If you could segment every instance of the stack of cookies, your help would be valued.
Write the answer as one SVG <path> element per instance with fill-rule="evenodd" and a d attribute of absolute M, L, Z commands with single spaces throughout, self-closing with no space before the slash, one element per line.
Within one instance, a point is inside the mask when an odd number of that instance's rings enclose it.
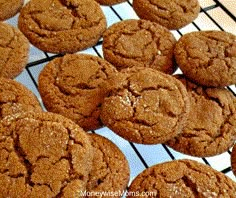
<path fill-rule="evenodd" d="M 105 197 L 104 192 L 118 193 L 112 197 L 120 197 L 128 185 L 130 172 L 128 161 L 122 152 L 113 142 L 99 135 L 87 132 L 106 126 L 120 136 L 128 141 L 140 144 L 165 144 L 182 153 L 198 157 L 206 157 L 218 155 L 230 149 L 236 140 L 236 97 L 225 87 L 236 83 L 236 35 L 220 31 L 202 31 L 189 33 L 183 36 L 177 41 L 170 30 L 179 29 L 193 21 L 198 15 L 200 8 L 198 1 L 158 0 L 151 1 L 143 0 L 133 0 L 133 7 L 140 19 L 129 19 L 114 24 L 108 28 L 105 16 L 99 4 L 104 5 L 114 5 L 125 0 L 31 0 L 22 9 L 23 1 L 18 1 L 14 13 L 8 14 L 5 3 L 1 4 L 6 12 L 0 15 L 0 20 L 4 20 L 15 14 L 21 9 L 18 24 L 19 29 L 0 22 L 1 65 L 0 72 L 0 120 L 0 197 Z M 236 184 L 224 175 L 207 166 L 191 160 L 178 160 L 152 166 L 136 177 L 128 188 L 127 197 L 141 196 L 145 192 L 154 193 L 149 197 L 236 197 Z M 13 80 L 24 68 L 28 60 L 29 42 L 41 50 L 62 55 L 47 63 L 39 75 L 38 88 L 44 105 L 48 113 L 43 111 L 37 99 L 30 90 Z M 104 58 L 75 52 L 94 46 L 103 37 L 102 47 Z M 235 174 L 236 166 L 236 145 L 232 151 L 232 167 Z M 183 74 L 173 75 L 179 66 Z"/>

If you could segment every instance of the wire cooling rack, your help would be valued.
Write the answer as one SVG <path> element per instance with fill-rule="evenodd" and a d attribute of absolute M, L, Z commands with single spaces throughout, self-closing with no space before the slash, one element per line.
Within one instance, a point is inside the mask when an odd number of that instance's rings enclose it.
<path fill-rule="evenodd" d="M 166 146 L 161 144 L 155 145 L 141 145 L 128 142 L 115 134 L 110 130 L 105 127 L 93 132 L 95 132 L 106 137 L 115 143 L 123 152 L 126 156 L 129 162 L 131 173 L 130 182 L 141 172 L 146 168 L 159 163 L 177 159 L 192 159 L 209 165 L 215 169 L 225 174 L 235 181 L 236 179 L 231 170 L 230 163 L 230 158 L 231 150 L 222 154 L 213 157 L 201 158 L 193 157 L 179 153 Z M 178 40 L 183 34 L 194 31 L 207 30 L 220 30 L 229 32 L 236 34 L 236 0 L 199 0 L 201 7 L 201 11 L 198 17 L 195 21 L 183 28 L 172 32 Z M 39 74 L 42 69 L 49 61 L 58 56 L 57 54 L 46 53 L 32 46 L 31 47 L 29 60 L 26 69 L 15 79 L 27 87 L 32 90 L 42 104 L 41 98 L 37 89 L 38 79 Z M 132 0 L 113 6 L 101 6 L 107 19 L 108 26 L 112 25 L 112 24 L 125 19 L 138 19 L 132 7 Z M 81 52 L 103 57 L 102 48 L 102 39 L 97 44 L 97 45 Z M 5 22 L 17 27 L 18 15 Z M 234 85 L 228 87 L 236 96 L 236 89 Z"/>

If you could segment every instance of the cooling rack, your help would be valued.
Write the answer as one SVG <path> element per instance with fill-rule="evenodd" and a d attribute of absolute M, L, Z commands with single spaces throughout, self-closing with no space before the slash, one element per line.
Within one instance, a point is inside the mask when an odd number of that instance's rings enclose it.
<path fill-rule="evenodd" d="M 161 144 L 153 145 L 142 145 L 131 143 L 121 138 L 105 127 L 92 132 L 97 133 L 106 137 L 115 143 L 123 152 L 126 156 L 129 162 L 131 173 L 130 181 L 146 168 L 159 163 L 177 159 L 192 159 L 204 163 L 225 174 L 235 181 L 236 179 L 231 170 L 230 163 L 230 158 L 231 150 L 219 155 L 213 157 L 201 158 L 193 157 L 179 153 L 166 146 Z M 220 30 L 229 32 L 236 34 L 236 0 L 199 0 L 201 6 L 201 10 L 198 18 L 188 25 L 181 29 L 173 31 L 172 32 L 178 40 L 183 34 L 194 31 L 207 30 Z M 30 54 L 28 63 L 25 69 L 16 79 L 34 92 L 43 106 L 37 87 L 39 74 L 43 67 L 51 60 L 60 55 L 56 54 L 46 53 L 32 46 L 30 48 Z M 125 19 L 139 19 L 132 8 L 132 0 L 113 6 L 101 6 L 107 19 L 108 26 L 112 25 L 112 24 Z M 103 57 L 102 48 L 102 39 L 93 47 L 81 52 Z M 18 15 L 5 22 L 17 27 Z M 234 85 L 227 88 L 236 96 L 236 89 Z"/>

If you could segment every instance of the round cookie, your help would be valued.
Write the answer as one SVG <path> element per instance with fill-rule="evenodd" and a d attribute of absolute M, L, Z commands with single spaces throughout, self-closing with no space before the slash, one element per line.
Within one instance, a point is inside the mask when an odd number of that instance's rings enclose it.
<path fill-rule="evenodd" d="M 3 22 L 0 22 L 0 77 L 10 78 L 14 78 L 19 74 L 20 74 L 25 67 L 28 61 L 29 51 L 29 43 L 25 36 L 21 33 L 19 29 L 12 26 Z"/>
<path fill-rule="evenodd" d="M 92 166 L 93 149 L 88 136 L 80 127 L 70 120 L 58 115 L 46 112 L 36 114 L 31 112 L 26 114 L 19 114 L 7 117 L 0 122 L 0 154 L 1 158 L 0 163 L 0 197 L 69 197 L 67 198 L 78 197 L 79 191 L 85 191 L 89 173 Z"/>
<path fill-rule="evenodd" d="M 236 177 L 236 143 L 233 147 L 231 155 L 231 167 L 234 174 Z"/>
<path fill-rule="evenodd" d="M 183 27 L 192 22 L 198 15 L 200 11 L 200 6 L 198 0 L 143 0 L 133 0 L 133 8 L 137 15 L 142 19 L 144 19 L 159 23 L 161 25 L 169 29 L 178 29 Z"/>
<path fill-rule="evenodd" d="M 230 33 L 225 32 L 221 31 L 200 31 L 198 32 L 193 32 L 186 34 L 180 38 L 175 47 L 174 54 L 179 67 L 186 76 L 193 81 L 199 84 L 206 86 L 222 87 L 236 83 L 236 36 Z"/>
<path fill-rule="evenodd" d="M 90 0 L 32 0 L 22 8 L 19 18 L 18 25 L 21 31 L 24 33 L 31 43 L 43 51 L 55 53 L 72 53 L 92 46 L 96 44 L 105 30 L 106 28 L 106 19 L 98 3 Z"/>
<path fill-rule="evenodd" d="M 93 167 L 89 175 L 89 179 L 87 185 L 86 191 L 91 194 L 99 193 L 124 192 L 128 184 L 130 172 L 128 162 L 126 158 L 119 148 L 112 142 L 106 138 L 102 136 L 94 134 L 89 134 L 94 151 L 95 155 L 93 161 Z M 121 194 L 116 196 L 115 193 L 113 197 L 121 197 Z M 112 197 L 107 195 L 102 197 Z M 96 197 L 95 195 L 91 197 Z"/>
<path fill-rule="evenodd" d="M 103 50 L 104 58 L 110 62 L 119 69 L 130 67 L 150 67 L 166 73 L 172 74 L 176 69 L 174 62 L 174 58 L 173 54 L 174 46 L 176 42 L 175 38 L 169 30 L 153 22 L 148 21 L 144 20 L 137 20 L 131 19 L 119 22 L 113 25 L 106 30 L 104 34 L 103 46 Z"/>
<path fill-rule="evenodd" d="M 1 78 L 0 79 L 0 120 L 7 116 L 18 113 L 22 113 L 28 111 L 40 112 L 42 109 L 36 96 L 28 89 L 25 86 L 18 82 L 11 79 Z"/>
<path fill-rule="evenodd" d="M 0 11 L 1 9 L 0 16 L 0 21 L 2 21 L 12 17 L 17 13 L 18 13 L 21 8 L 22 8 L 24 1 L 25 0 L 0 0 Z"/>
<path fill-rule="evenodd" d="M 105 96 L 107 93 L 106 84 L 108 79 L 118 71 L 108 62 L 101 58 L 95 56 L 83 54 L 72 54 L 57 58 L 48 63 L 40 74 L 39 79 L 39 85 L 38 87 L 44 104 L 47 110 L 52 112 L 61 114 L 73 120 L 85 130 L 90 130 L 99 128 L 103 125 L 99 118 L 101 109 L 101 105 Z"/>
<path fill-rule="evenodd" d="M 109 5 L 109 6 L 121 3 L 127 1 L 125 0 L 96 0 L 99 4 L 104 5 Z"/>
<path fill-rule="evenodd" d="M 146 144 L 152 144 L 163 143 L 179 134 L 184 126 L 189 112 L 189 98 L 186 89 L 183 84 L 172 76 L 149 68 L 127 68 L 129 69 L 124 69 L 111 80 L 111 91 L 102 104 L 101 119 L 103 123 L 116 133 L 127 140 L 132 142 Z"/>
<path fill-rule="evenodd" d="M 141 20 L 129 19 L 114 24 L 105 31 L 103 38 L 103 52 L 104 58 L 110 62 L 119 69 L 130 67 L 148 67 L 171 74 L 177 69 L 174 63 L 174 57 L 173 53 L 176 40 L 170 31 L 164 27 L 157 24 L 153 22 L 145 20 Z"/>
<path fill-rule="evenodd" d="M 136 197 L 163 197 L 167 198 L 172 197 L 225 197 L 232 197 L 232 198 L 236 196 L 236 183 L 228 177 L 222 173 L 215 170 L 209 166 L 192 160 L 174 160 L 176 161 L 167 162 L 160 164 L 155 165 L 145 170 L 136 177 L 131 184 L 128 190 L 127 194 L 128 194 L 127 198 L 134 197 L 132 193 L 135 193 Z"/>
<path fill-rule="evenodd" d="M 177 78 L 184 84 L 187 89 L 189 95 L 190 101 L 190 111 L 186 125 L 183 129 L 180 135 L 167 142 L 167 145 L 180 152 L 190 155 L 200 157 L 207 157 L 217 155 L 222 153 L 228 150 L 232 146 L 236 139 L 236 97 L 228 90 L 224 88 L 212 88 L 204 87 L 195 84 L 186 79 L 183 75 L 178 75 Z"/>

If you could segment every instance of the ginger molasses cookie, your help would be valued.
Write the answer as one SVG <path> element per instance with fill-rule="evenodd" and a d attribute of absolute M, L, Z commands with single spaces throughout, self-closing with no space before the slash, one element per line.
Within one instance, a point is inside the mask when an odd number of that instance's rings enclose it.
<path fill-rule="evenodd" d="M 5 117 L 0 123 L 0 153 L 1 157 L 0 164 L 0 197 L 66 197 L 70 198 L 79 196 L 80 191 L 85 191 L 89 173 L 92 166 L 93 149 L 88 136 L 81 128 L 72 121 L 56 114 L 45 112 L 35 114 L 31 112 L 26 114 L 16 114 L 12 116 Z"/>
<path fill-rule="evenodd" d="M 186 86 L 189 96 L 190 100 L 190 112 L 188 117 L 186 126 L 183 128 L 182 133 L 178 136 L 167 142 L 167 145 L 180 152 L 194 156 L 203 157 L 213 156 L 222 153 L 226 151 L 232 146 L 236 139 L 236 97 L 228 90 L 224 88 L 212 88 L 204 87 L 195 84 L 186 79 L 183 75 L 179 75 L 175 76 Z"/>
<path fill-rule="evenodd" d="M 209 166 L 192 160 L 177 160 L 173 161 L 167 162 L 155 165 L 145 170 L 136 177 L 131 184 L 128 190 L 127 194 L 128 194 L 127 198 L 134 197 L 163 197 L 167 198 L 172 197 L 207 197 L 205 198 L 214 197 L 232 197 L 232 198 L 236 196 L 236 183 L 228 177 L 222 173 L 215 170 Z"/>
<path fill-rule="evenodd" d="M 29 42 L 19 29 L 12 26 L 3 22 L 0 22 L 0 77 L 13 78 L 20 74 L 25 67 L 27 63 L 29 54 Z"/>
<path fill-rule="evenodd" d="M 28 111 L 40 112 L 42 109 L 36 96 L 28 89 L 25 86 L 18 82 L 11 79 L 1 78 L 0 79 L 0 120 L 7 116 L 18 113 L 22 113 Z"/>
<path fill-rule="evenodd" d="M 230 33 L 221 31 L 201 31 L 197 32 L 193 32 L 186 34 L 180 38 L 175 47 L 174 54 L 179 67 L 186 76 L 193 81 L 199 84 L 207 86 L 214 86 L 214 87 L 231 85 L 236 83 L 236 36 Z"/>
<path fill-rule="evenodd" d="M 24 1 L 25 0 L 0 0 L 0 21 L 5 20 L 12 17 L 17 13 L 19 12 L 23 5 Z"/>
<path fill-rule="evenodd" d="M 163 143 L 181 133 L 183 127 L 184 127 L 189 110 L 189 98 L 186 89 L 183 84 L 172 76 L 150 68 L 134 68 L 124 69 L 111 80 L 111 91 L 102 104 L 101 118 L 104 124 L 116 133 L 127 140 L 133 142 L 145 144 L 152 144 Z"/>
<path fill-rule="evenodd" d="M 236 143 L 233 147 L 231 155 L 231 167 L 234 174 L 236 177 Z"/>
<path fill-rule="evenodd" d="M 61 114 L 71 119 L 81 126 L 85 130 L 90 130 L 99 128 L 103 125 L 100 120 L 101 105 L 106 94 L 107 93 L 105 84 L 112 75 L 118 71 L 108 62 L 101 58 L 95 56 L 83 54 L 73 54 L 58 58 L 57 58 L 48 63 L 40 74 L 39 79 L 39 90 L 44 104 L 47 110 L 52 112 Z"/>
<path fill-rule="evenodd" d="M 127 1 L 125 0 L 96 0 L 99 4 L 104 5 L 109 5 L 109 6 L 121 3 Z"/>
<path fill-rule="evenodd" d="M 94 151 L 95 155 L 93 161 L 93 167 L 90 172 L 86 190 L 90 195 L 94 195 L 97 193 L 107 193 L 103 197 L 121 197 L 126 188 L 128 184 L 130 172 L 128 162 L 126 158 L 119 148 L 112 142 L 106 138 L 102 136 L 94 134 L 89 134 Z M 90 196 L 93 197 L 99 197 L 97 196 Z"/>
<path fill-rule="evenodd" d="M 192 22 L 198 15 L 200 11 L 200 6 L 198 0 L 143 0 L 133 0 L 133 6 L 134 10 L 138 16 L 142 19 L 144 19 L 156 22 L 169 29 L 178 29 L 183 27 Z"/>
<path fill-rule="evenodd" d="M 72 53 L 95 45 L 98 41 L 106 28 L 106 19 L 98 3 L 90 0 L 32 0 L 23 7 L 20 13 L 18 25 L 21 31 L 24 33 L 31 43 L 43 51 L 55 53 Z"/>
<path fill-rule="evenodd" d="M 103 50 L 104 58 L 110 62 L 119 69 L 135 66 L 136 67 L 150 67 L 166 73 L 172 74 L 175 71 L 176 67 L 174 63 L 174 57 L 173 53 L 174 47 L 176 40 L 170 31 L 164 27 L 153 22 L 145 20 L 141 20 L 129 19 L 117 23 L 113 25 L 106 30 L 104 34 L 103 46 Z"/>

